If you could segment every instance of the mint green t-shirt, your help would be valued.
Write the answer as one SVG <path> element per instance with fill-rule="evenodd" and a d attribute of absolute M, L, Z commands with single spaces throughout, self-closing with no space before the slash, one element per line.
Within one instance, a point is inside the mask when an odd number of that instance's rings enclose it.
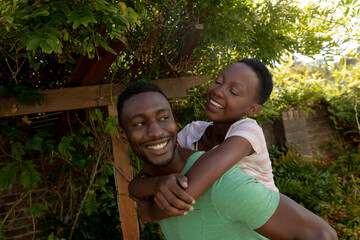
<path fill-rule="evenodd" d="M 159 221 L 162 230 L 167 240 L 200 240 L 219 239 L 224 240 L 247 239 L 267 239 L 252 230 L 265 224 L 275 211 L 279 202 L 279 193 L 263 186 L 257 179 L 247 175 L 237 166 L 234 166 L 220 178 L 198 199 L 194 205 L 195 210 L 187 215 L 168 218 Z M 195 152 L 187 161 L 182 173 L 185 174 L 188 170 L 204 152 Z"/>

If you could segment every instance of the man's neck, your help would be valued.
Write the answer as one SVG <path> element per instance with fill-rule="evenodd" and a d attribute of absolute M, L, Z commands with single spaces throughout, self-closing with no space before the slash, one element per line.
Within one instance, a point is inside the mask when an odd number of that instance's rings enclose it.
<path fill-rule="evenodd" d="M 160 175 L 165 175 L 173 173 L 180 173 L 183 169 L 184 168 L 188 158 L 194 152 L 191 150 L 184 149 L 177 145 L 172 162 L 168 165 L 164 167 L 158 167 L 148 166 L 149 172 L 150 170 L 151 175 L 155 176 Z"/>

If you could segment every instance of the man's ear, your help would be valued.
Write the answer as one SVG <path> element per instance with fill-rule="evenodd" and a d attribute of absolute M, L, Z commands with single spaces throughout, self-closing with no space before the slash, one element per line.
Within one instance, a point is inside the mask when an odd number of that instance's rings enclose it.
<path fill-rule="evenodd" d="M 252 105 L 248 107 L 247 111 L 247 115 L 254 115 L 260 112 L 262 108 L 262 106 L 258 104 L 252 104 Z"/>
<path fill-rule="evenodd" d="M 124 142 L 122 143 L 128 143 L 128 139 L 123 128 L 119 126 L 118 125 L 118 130 L 120 135 L 120 139 Z"/>

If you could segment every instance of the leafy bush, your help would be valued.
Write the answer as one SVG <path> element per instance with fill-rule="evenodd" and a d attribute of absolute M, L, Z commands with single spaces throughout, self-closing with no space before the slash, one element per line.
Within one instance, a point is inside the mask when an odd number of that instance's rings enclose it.
<path fill-rule="evenodd" d="M 360 164 L 360 149 L 351 150 L 354 152 L 345 151 L 338 146 L 339 153 L 330 164 L 326 164 L 320 159 L 307 159 L 297 153 L 294 148 L 284 148 L 280 149 L 276 147 L 270 149 L 271 158 L 273 162 L 275 182 L 280 192 L 288 196 L 308 209 L 321 217 L 331 224 L 333 228 L 337 230 L 339 239 L 357 239 L 359 236 L 360 223 L 359 219 L 360 213 L 360 200 L 358 195 L 358 191 L 360 184 L 359 168 Z"/>

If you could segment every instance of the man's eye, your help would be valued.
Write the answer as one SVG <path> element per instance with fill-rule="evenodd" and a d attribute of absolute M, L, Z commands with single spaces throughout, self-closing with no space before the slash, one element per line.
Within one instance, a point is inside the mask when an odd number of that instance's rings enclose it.
<path fill-rule="evenodd" d="M 170 118 L 168 116 L 164 116 L 160 118 L 160 121 L 164 121 Z"/>
<path fill-rule="evenodd" d="M 145 125 L 145 122 L 137 122 L 133 124 L 133 127 L 137 127 Z"/>

